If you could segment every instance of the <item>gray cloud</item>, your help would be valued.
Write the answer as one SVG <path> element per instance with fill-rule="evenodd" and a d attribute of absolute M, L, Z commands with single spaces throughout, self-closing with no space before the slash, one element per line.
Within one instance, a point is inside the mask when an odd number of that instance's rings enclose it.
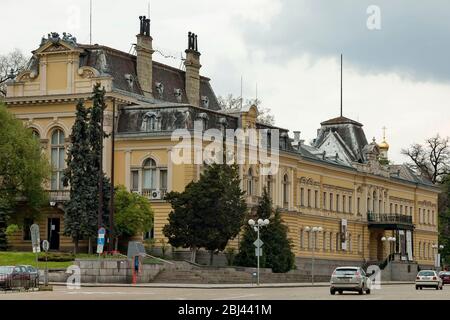
<path fill-rule="evenodd" d="M 450 2 L 445 0 L 418 1 L 396 0 L 342 0 L 338 1 L 332 0 L 282 0 L 282 11 L 270 21 L 268 30 L 258 25 L 241 24 L 245 39 L 249 46 L 256 48 L 264 47 L 269 54 L 268 58 L 283 61 L 288 58 L 297 56 L 302 53 L 310 53 L 315 57 L 332 56 L 337 57 L 343 52 L 345 63 L 349 63 L 364 72 L 395 72 L 403 76 L 419 80 L 431 80 L 450 81 L 450 48 L 448 37 L 450 30 Z M 368 16 L 366 12 L 368 5 L 378 5 L 381 10 L 381 30 L 370 30 L 365 26 Z"/>

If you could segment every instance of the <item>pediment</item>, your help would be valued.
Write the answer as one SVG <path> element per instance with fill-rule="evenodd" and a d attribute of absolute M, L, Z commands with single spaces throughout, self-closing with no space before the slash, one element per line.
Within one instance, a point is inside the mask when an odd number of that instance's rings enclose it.
<path fill-rule="evenodd" d="M 65 41 L 65 40 L 58 37 L 49 38 L 50 39 L 47 39 L 43 38 L 42 41 L 41 46 L 36 50 L 33 53 L 37 55 L 57 53 L 66 52 L 73 52 L 75 51 L 82 52 L 83 50 L 77 47 L 75 43 L 71 41 Z"/>

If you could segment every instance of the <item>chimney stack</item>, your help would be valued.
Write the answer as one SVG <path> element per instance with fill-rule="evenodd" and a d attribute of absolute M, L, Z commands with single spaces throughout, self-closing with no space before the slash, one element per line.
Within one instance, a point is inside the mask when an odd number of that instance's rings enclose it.
<path fill-rule="evenodd" d="M 185 88 L 187 99 L 190 104 L 196 106 L 200 106 L 200 74 L 199 72 L 201 67 L 200 62 L 200 54 L 198 51 L 197 35 L 189 31 L 188 36 L 188 49 L 185 51 L 186 55 L 185 66 L 186 70 L 185 77 Z"/>
<path fill-rule="evenodd" d="M 136 62 L 138 80 L 141 88 L 145 96 L 152 97 L 152 55 L 154 51 L 152 48 L 152 38 L 150 35 L 150 19 L 147 19 L 146 16 L 140 16 L 140 32 L 137 36 L 137 43 L 136 47 L 137 59 L 137 64 Z"/>
<path fill-rule="evenodd" d="M 293 131 L 294 135 L 294 143 L 296 143 L 300 141 L 300 137 L 301 131 Z"/>

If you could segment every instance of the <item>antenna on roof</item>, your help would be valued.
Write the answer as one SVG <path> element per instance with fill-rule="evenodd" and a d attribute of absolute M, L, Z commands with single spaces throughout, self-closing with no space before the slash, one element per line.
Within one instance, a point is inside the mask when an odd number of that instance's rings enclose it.
<path fill-rule="evenodd" d="M 342 67 L 343 61 L 343 57 L 341 53 L 341 57 L 340 64 L 341 62 L 340 69 L 340 87 L 340 115 L 342 118 L 343 114 L 343 110 L 342 95 L 342 86 L 343 88 L 342 81 L 342 75 L 343 71 Z"/>
<path fill-rule="evenodd" d="M 92 0 L 90 0 L 90 20 L 89 24 L 90 32 L 89 39 L 90 37 L 90 45 L 92 45 Z"/>

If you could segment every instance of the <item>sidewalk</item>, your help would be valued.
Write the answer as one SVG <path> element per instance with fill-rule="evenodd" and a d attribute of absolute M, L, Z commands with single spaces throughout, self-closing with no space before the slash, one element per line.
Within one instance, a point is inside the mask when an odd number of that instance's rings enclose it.
<path fill-rule="evenodd" d="M 300 288 L 317 287 L 329 287 L 329 282 L 320 282 L 313 285 L 310 283 L 264 283 L 259 286 L 255 284 L 196 284 L 156 283 L 140 283 L 135 285 L 131 284 L 103 283 L 82 283 L 80 287 L 125 287 L 148 288 L 168 288 L 191 289 L 215 289 L 254 288 L 285 288 L 296 287 Z M 391 281 L 387 282 L 382 282 L 381 285 L 413 285 L 415 282 L 399 281 Z M 56 286 L 66 286 L 66 283 L 58 282 L 52 282 L 49 284 Z"/>

